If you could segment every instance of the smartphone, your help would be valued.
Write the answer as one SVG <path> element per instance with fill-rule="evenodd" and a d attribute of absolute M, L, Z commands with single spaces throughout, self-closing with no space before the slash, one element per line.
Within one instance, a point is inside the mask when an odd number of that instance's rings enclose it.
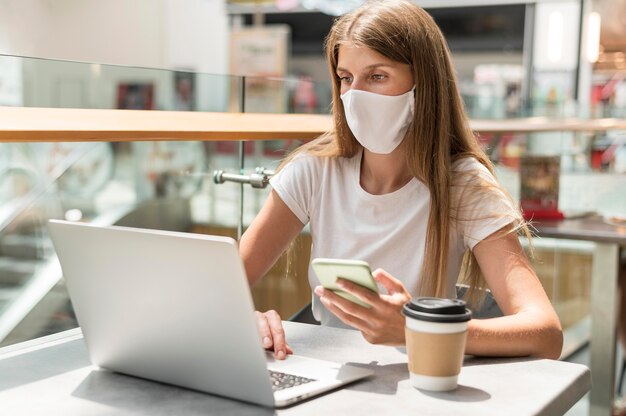
<path fill-rule="evenodd" d="M 336 284 L 337 278 L 342 278 L 348 280 L 372 291 L 378 294 L 378 287 L 373 277 L 368 263 L 364 261 L 323 258 L 316 258 L 311 263 L 315 273 L 323 287 L 349 300 L 367 308 L 371 308 L 371 305 L 340 289 Z"/>

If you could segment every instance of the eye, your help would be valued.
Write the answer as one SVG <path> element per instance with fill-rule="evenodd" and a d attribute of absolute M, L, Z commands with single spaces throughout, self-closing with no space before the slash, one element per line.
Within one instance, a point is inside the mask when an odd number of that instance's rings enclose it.
<path fill-rule="evenodd" d="M 375 81 L 382 81 L 386 79 L 388 77 L 384 74 L 375 73 L 377 74 L 371 74 L 371 79 Z"/>
<path fill-rule="evenodd" d="M 341 84 L 349 85 L 352 83 L 352 79 L 354 79 L 350 76 L 339 76 L 339 80 Z"/>

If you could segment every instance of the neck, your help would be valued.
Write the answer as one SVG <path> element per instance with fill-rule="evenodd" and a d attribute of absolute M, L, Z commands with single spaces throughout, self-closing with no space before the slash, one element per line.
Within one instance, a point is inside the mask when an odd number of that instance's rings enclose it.
<path fill-rule="evenodd" d="M 389 154 L 377 154 L 369 152 L 367 149 L 363 149 L 363 154 L 361 162 L 360 177 L 360 183 L 362 188 L 370 194 L 379 195 L 390 193 L 395 191 L 401 188 L 413 178 L 406 163 L 406 158 L 403 150 L 399 147 Z"/>

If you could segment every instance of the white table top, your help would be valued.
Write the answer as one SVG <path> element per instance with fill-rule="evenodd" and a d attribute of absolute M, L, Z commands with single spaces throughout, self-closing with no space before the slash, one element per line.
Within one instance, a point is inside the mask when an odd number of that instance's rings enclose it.
<path fill-rule="evenodd" d="M 409 384 L 406 355 L 402 349 L 368 344 L 356 331 L 285 322 L 288 342 L 297 353 L 331 360 L 358 363 L 374 370 L 375 376 L 286 409 L 274 410 L 97 369 L 90 365 L 84 343 L 78 330 L 66 331 L 59 340 L 34 346 L 32 342 L 0 350 L 0 413 L 14 416 L 59 415 L 199 415 L 292 414 L 297 415 L 388 414 L 455 415 L 559 415 L 564 413 L 591 388 L 590 370 L 582 365 L 550 360 L 514 359 L 480 359 L 467 356 L 459 380 L 459 388 L 452 392 L 432 393 L 416 390 Z"/>

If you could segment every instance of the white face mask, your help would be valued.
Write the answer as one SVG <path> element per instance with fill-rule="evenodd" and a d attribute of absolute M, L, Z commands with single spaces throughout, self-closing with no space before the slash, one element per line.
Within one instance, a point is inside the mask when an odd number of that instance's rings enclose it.
<path fill-rule="evenodd" d="M 374 153 L 383 154 L 388 154 L 395 150 L 402 141 L 413 118 L 414 110 L 414 94 L 415 86 L 409 91 L 400 95 L 392 96 L 377 94 L 360 90 L 352 89 L 341 95 L 346 119 L 349 127 L 355 137 L 363 147 Z"/>

